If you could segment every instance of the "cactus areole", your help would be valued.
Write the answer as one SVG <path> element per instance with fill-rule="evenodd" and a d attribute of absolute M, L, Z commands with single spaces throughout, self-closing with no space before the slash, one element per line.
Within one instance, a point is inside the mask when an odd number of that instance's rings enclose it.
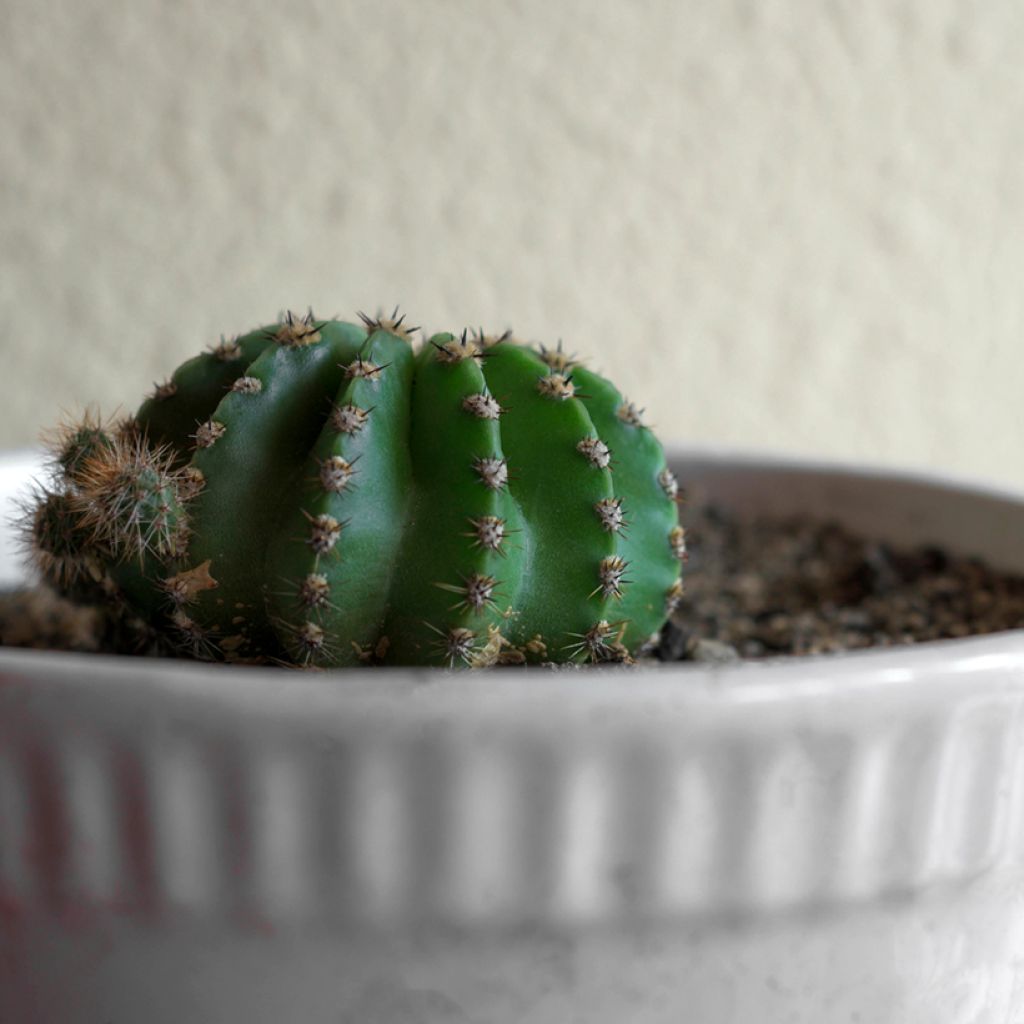
<path fill-rule="evenodd" d="M 314 318 L 310 312 L 229 340 L 186 362 L 125 421 L 105 426 L 94 416 L 59 430 L 51 441 L 53 475 L 29 517 L 30 546 L 44 575 L 66 594 L 120 601 L 184 653 L 203 659 L 329 667 L 374 663 L 468 666 L 538 662 L 628 660 L 651 641 L 679 600 L 685 547 L 677 506 L 677 486 L 658 441 L 613 385 L 562 351 L 478 333 L 437 334 L 415 347 L 402 319 L 363 317 L 362 325 Z"/>

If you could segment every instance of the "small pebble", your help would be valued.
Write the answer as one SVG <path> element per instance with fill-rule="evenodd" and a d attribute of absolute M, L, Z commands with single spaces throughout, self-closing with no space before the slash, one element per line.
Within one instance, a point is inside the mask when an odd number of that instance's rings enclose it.
<path fill-rule="evenodd" d="M 740 653 L 731 645 L 715 640 L 703 638 L 691 638 L 686 649 L 686 657 L 690 660 L 708 663 L 726 663 L 740 660 Z"/>

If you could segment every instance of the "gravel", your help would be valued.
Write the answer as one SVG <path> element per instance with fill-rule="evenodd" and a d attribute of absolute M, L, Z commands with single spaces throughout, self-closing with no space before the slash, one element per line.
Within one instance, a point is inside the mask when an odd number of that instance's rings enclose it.
<path fill-rule="evenodd" d="M 1024 576 L 998 572 L 976 558 L 955 556 L 931 545 L 906 550 L 859 536 L 837 524 L 804 518 L 757 518 L 744 522 L 720 506 L 686 507 L 688 555 L 684 599 L 662 634 L 655 656 L 662 660 L 713 661 L 830 653 L 989 633 L 1024 627 Z"/>

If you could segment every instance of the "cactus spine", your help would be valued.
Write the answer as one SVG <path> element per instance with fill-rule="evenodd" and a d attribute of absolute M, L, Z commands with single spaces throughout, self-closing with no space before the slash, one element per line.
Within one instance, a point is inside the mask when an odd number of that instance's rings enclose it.
<path fill-rule="evenodd" d="M 437 334 L 416 349 L 402 319 L 364 319 L 361 325 L 317 319 L 310 312 L 228 341 L 185 363 L 144 402 L 134 419 L 113 430 L 92 417 L 59 431 L 52 445 L 55 484 L 44 491 L 28 522 L 37 562 L 52 582 L 70 591 L 86 576 L 158 626 L 180 649 L 202 658 L 331 667 L 371 662 L 466 665 L 532 661 L 622 660 L 641 649 L 679 600 L 685 544 L 677 507 L 677 488 L 658 441 L 613 385 L 563 352 L 478 333 Z"/>

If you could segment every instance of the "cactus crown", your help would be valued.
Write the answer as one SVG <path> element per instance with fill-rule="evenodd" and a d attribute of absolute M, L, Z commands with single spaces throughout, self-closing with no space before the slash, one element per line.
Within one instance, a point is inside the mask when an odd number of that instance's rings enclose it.
<path fill-rule="evenodd" d="M 64 425 L 49 439 L 54 482 L 38 494 L 25 526 L 37 565 L 51 582 L 69 593 L 86 577 L 155 623 L 180 650 L 205 659 L 329 666 L 384 662 L 474 666 L 547 660 L 624 660 L 641 649 L 679 601 L 685 544 L 678 518 L 678 489 L 658 441 L 615 387 L 558 347 L 534 350 L 511 337 L 476 331 L 436 334 L 417 347 L 397 308 L 390 317 L 360 315 L 360 325 L 287 312 L 277 324 L 225 340 L 184 364 L 143 403 L 135 417 L 114 428 L 90 411 L 79 424 Z"/>

